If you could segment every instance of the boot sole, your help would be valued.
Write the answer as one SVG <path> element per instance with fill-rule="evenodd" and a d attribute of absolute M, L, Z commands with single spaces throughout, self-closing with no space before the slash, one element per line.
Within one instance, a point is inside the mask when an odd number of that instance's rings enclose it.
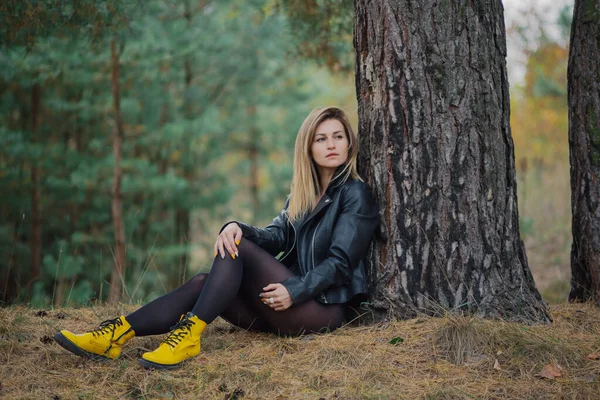
<path fill-rule="evenodd" d="M 181 368 L 186 361 L 183 361 L 177 364 L 168 365 L 155 363 L 141 358 L 138 361 L 140 365 L 147 369 L 167 370 L 171 370 Z"/>
<path fill-rule="evenodd" d="M 105 362 L 113 360 L 107 357 L 92 353 L 86 351 L 82 349 L 59 332 L 53 338 L 59 345 L 70 352 L 83 358 L 89 359 L 94 361 Z"/>

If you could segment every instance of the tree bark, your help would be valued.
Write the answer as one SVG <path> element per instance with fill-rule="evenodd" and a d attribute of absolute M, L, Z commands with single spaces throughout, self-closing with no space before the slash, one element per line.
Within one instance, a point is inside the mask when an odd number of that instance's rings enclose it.
<path fill-rule="evenodd" d="M 122 211 L 122 195 L 121 191 L 122 169 L 121 165 L 123 140 L 124 135 L 123 130 L 123 123 L 120 105 L 120 78 L 119 59 L 120 55 L 116 50 L 117 43 L 116 39 L 112 39 L 110 47 L 111 51 L 111 81 L 113 101 L 114 122 L 113 133 L 113 150 L 114 160 L 112 194 L 112 214 L 115 240 L 114 253 L 114 267 L 111 278 L 110 290 L 108 300 L 110 302 L 117 302 L 120 300 L 124 284 L 123 276 L 125 269 L 125 235 Z"/>
<path fill-rule="evenodd" d="M 600 5 L 597 0 L 576 0 L 572 25 L 568 69 L 569 136 L 571 175 L 572 237 L 571 264 L 572 276 L 569 301 L 582 301 L 591 300 L 600 305 L 600 125 Z"/>
<path fill-rule="evenodd" d="M 30 239 L 31 255 L 31 263 L 29 287 L 40 277 L 42 235 L 41 199 L 40 180 L 40 168 L 38 164 L 38 160 L 32 162 L 31 173 L 31 182 L 32 186 L 31 193 L 31 235 Z M 31 93 L 31 126 L 34 144 L 39 142 L 39 127 L 41 107 L 41 90 L 40 85 L 36 83 L 32 86 Z"/>
<path fill-rule="evenodd" d="M 418 311 L 434 314 L 448 310 L 473 313 L 479 316 L 524 321 L 549 321 L 550 317 L 531 276 L 519 228 L 513 143 L 509 123 L 509 98 L 506 65 L 505 31 L 501 1 L 456 2 L 428 0 L 356 0 L 355 40 L 356 60 L 356 77 L 361 145 L 359 168 L 361 175 L 371 184 L 382 211 L 382 225 L 387 241 L 375 241 L 369 252 L 371 303 L 377 314 L 403 318 L 414 317 Z"/>

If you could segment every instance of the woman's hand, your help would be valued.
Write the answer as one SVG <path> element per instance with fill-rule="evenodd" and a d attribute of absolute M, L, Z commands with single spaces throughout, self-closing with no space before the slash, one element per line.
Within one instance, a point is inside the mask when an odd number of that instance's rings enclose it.
<path fill-rule="evenodd" d="M 221 256 L 221 258 L 225 259 L 225 254 L 229 254 L 234 260 L 239 255 L 237 247 L 242 239 L 242 231 L 240 227 L 237 223 L 230 223 L 224 228 L 217 238 L 216 242 L 214 246 L 214 256 L 216 257 L 218 252 Z"/>
<path fill-rule="evenodd" d="M 293 301 L 287 289 L 282 284 L 278 283 L 272 283 L 263 288 L 263 293 L 260 294 L 263 303 L 267 305 L 276 311 L 283 311 L 287 309 L 293 305 Z"/>

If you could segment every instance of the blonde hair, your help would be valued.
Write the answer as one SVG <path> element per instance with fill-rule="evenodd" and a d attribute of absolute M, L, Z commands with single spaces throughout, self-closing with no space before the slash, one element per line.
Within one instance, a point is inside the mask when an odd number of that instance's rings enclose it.
<path fill-rule="evenodd" d="M 292 221 L 299 219 L 303 214 L 311 211 L 324 188 L 320 188 L 318 171 L 311 154 L 311 148 L 317 128 L 323 121 L 331 119 L 338 120 L 344 127 L 349 146 L 347 159 L 338 169 L 331 182 L 339 179 L 336 185 L 342 184 L 349 178 L 362 180 L 358 174 L 357 169 L 358 139 L 346 115 L 341 108 L 329 107 L 313 109 L 304 121 L 299 130 L 296 138 L 290 198 L 288 209 L 288 218 Z"/>

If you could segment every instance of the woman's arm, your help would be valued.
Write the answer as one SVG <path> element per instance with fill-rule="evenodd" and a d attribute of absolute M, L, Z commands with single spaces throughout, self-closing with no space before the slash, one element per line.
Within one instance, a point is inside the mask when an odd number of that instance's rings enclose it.
<path fill-rule="evenodd" d="M 328 251 L 328 257 L 305 275 L 301 277 L 292 277 L 282 282 L 292 297 L 294 304 L 299 304 L 317 296 L 329 287 L 344 285 L 350 278 L 352 269 L 356 267 L 363 258 L 370 244 L 375 230 L 379 222 L 379 218 L 376 204 L 367 185 L 359 180 L 349 186 L 343 197 L 342 209 L 332 233 L 331 244 Z"/>
<path fill-rule="evenodd" d="M 284 208 L 272 221 L 268 226 L 263 229 L 252 225 L 236 221 L 230 221 L 223 225 L 219 233 L 219 234 L 224 230 L 226 226 L 232 223 L 236 223 L 242 230 L 242 237 L 251 241 L 267 251 L 274 256 L 285 250 L 286 242 L 287 207 L 289 203 L 289 195 Z"/>

